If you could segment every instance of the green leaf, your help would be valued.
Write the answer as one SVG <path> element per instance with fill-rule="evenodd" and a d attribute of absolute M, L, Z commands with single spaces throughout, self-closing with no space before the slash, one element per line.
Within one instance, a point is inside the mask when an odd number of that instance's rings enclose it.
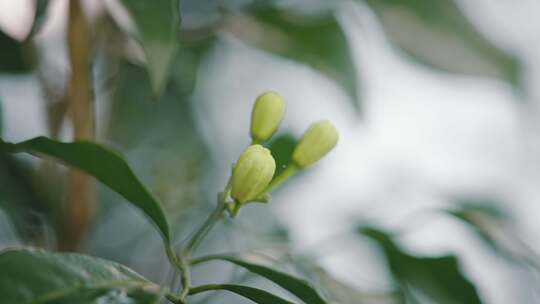
<path fill-rule="evenodd" d="M 27 73 L 31 71 L 33 67 L 35 59 L 35 53 L 33 48 L 29 42 L 20 42 L 12 38 L 0 30 L 0 73 L 10 73 L 14 74 L 19 73 Z"/>
<path fill-rule="evenodd" d="M 135 303 L 146 304 L 157 303 L 161 295 L 159 287 L 128 268 L 117 263 L 84 255 L 69 253 L 52 253 L 35 249 L 13 249 L 0 252 L 0 295 L 2 295 L 2 303 L 11 304 L 27 304 L 91 303 Z M 104 302 L 105 299 L 113 299 L 109 301 Z"/>
<path fill-rule="evenodd" d="M 44 155 L 56 158 L 69 165 L 84 171 L 98 180 L 122 196 L 145 213 L 153 222 L 159 230 L 167 243 L 170 243 L 170 235 L 168 223 L 159 203 L 138 179 L 123 158 L 115 152 L 95 143 L 81 141 L 70 143 L 64 143 L 43 137 L 39 137 L 16 144 L 5 143 L 0 147 L 10 152 L 24 151 L 38 156 Z"/>
<path fill-rule="evenodd" d="M 0 136 L 4 135 L 3 134 L 3 128 L 4 126 L 3 127 L 4 122 L 3 115 L 4 115 L 3 112 L 3 106 L 1 98 L 0 101 Z"/>
<path fill-rule="evenodd" d="M 214 284 L 210 285 L 205 285 L 198 287 L 193 288 L 190 290 L 190 294 L 196 294 L 202 292 L 214 290 L 226 290 L 235 293 L 251 300 L 259 304 L 294 304 L 294 303 L 281 298 L 263 290 L 251 287 L 239 285 L 227 284 Z"/>
<path fill-rule="evenodd" d="M 291 164 L 292 160 L 292 155 L 295 147 L 298 141 L 296 138 L 289 134 L 284 134 L 272 140 L 269 146 L 269 148 L 276 162 L 276 171 L 274 176 L 278 176 L 286 167 L 287 165 Z"/>
<path fill-rule="evenodd" d="M 233 24 L 230 28 L 236 36 L 254 46 L 282 57 L 303 63 L 315 69 L 336 82 L 345 89 L 351 100 L 355 109 L 360 112 L 360 94 L 358 88 L 358 80 L 354 62 L 347 39 L 334 14 L 328 14 L 316 17 L 310 16 L 291 15 L 283 10 L 269 6 L 261 5 L 252 8 L 251 19 L 238 17 L 232 19 Z"/>
<path fill-rule="evenodd" d="M 35 0 L 35 9 L 33 22 L 31 28 L 31 29 L 26 39 L 26 40 L 31 39 L 34 35 L 38 33 L 42 26 L 45 22 L 47 17 L 47 11 L 49 3 L 49 0 Z"/>
<path fill-rule="evenodd" d="M 170 68 L 178 48 L 178 34 L 180 23 L 179 7 L 180 7 L 178 0 L 155 0 L 151 1 L 129 0 L 121 0 L 130 15 L 136 28 L 136 33 L 131 33 L 140 43 L 146 56 L 147 62 L 147 68 L 155 95 L 160 95 L 170 75 Z"/>
<path fill-rule="evenodd" d="M 404 287 L 411 286 L 429 298 L 435 303 L 444 304 L 466 303 L 469 304 L 482 303 L 474 286 L 460 271 L 456 256 L 428 257 L 416 257 L 402 251 L 393 241 L 391 235 L 383 231 L 373 228 L 365 227 L 360 229 L 360 233 L 368 237 L 377 242 L 384 252 L 390 269 L 399 283 Z"/>
<path fill-rule="evenodd" d="M 266 278 L 293 294 L 307 304 L 325 304 L 326 302 L 308 282 L 285 273 L 270 268 L 266 266 L 246 262 L 231 256 L 215 255 L 216 256 L 211 256 L 201 259 L 202 261 L 217 260 L 227 261 L 237 265 Z"/>
<path fill-rule="evenodd" d="M 418 62 L 449 72 L 480 76 L 501 78 L 515 85 L 519 84 L 521 70 L 519 62 L 515 57 L 496 47 L 479 33 L 463 14 L 461 10 L 453 0 L 436 0 L 432 1 L 414 0 L 409 1 L 391 0 L 367 0 L 371 7 L 378 16 L 386 34 L 391 41 Z"/>

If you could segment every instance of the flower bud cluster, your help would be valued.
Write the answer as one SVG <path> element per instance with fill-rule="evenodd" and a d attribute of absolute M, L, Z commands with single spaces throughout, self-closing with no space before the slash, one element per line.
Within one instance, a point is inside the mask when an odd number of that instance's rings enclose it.
<path fill-rule="evenodd" d="M 284 100 L 277 92 L 265 92 L 256 99 L 252 112 L 250 134 L 253 142 L 240 156 L 233 169 L 230 184 L 229 194 L 233 200 L 232 204 L 233 216 L 237 213 L 240 207 L 246 203 L 263 201 L 270 191 L 276 188 L 299 170 L 311 166 L 325 156 L 336 146 L 339 136 L 337 130 L 329 121 L 325 120 L 313 123 L 297 144 L 292 155 L 292 162 L 279 176 L 274 176 L 276 164 L 270 150 L 261 145 L 266 142 L 275 134 L 284 116 L 286 105 Z"/>

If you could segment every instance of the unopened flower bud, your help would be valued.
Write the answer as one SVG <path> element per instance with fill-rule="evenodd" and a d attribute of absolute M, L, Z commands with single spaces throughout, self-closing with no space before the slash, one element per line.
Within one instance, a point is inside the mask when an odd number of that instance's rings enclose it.
<path fill-rule="evenodd" d="M 312 124 L 295 148 L 293 155 L 293 162 L 300 167 L 306 167 L 312 165 L 323 157 L 336 146 L 339 136 L 335 127 L 327 120 L 323 120 Z"/>
<path fill-rule="evenodd" d="M 274 159 L 269 150 L 260 145 L 252 145 L 243 152 L 236 164 L 233 170 L 231 189 L 231 195 L 238 203 L 242 204 L 258 198 L 270 182 L 274 174 L 276 165 Z"/>
<path fill-rule="evenodd" d="M 251 136 L 254 143 L 261 143 L 269 139 L 276 131 L 285 113 L 285 103 L 282 97 L 277 93 L 269 91 L 269 92 L 264 93 L 257 98 L 253 108 L 251 120 Z"/>

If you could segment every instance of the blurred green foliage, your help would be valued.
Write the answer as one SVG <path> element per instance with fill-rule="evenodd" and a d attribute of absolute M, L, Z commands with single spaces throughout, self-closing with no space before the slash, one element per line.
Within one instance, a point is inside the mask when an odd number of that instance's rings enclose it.
<path fill-rule="evenodd" d="M 194 116 L 193 94 L 198 86 L 199 72 L 210 51 L 220 52 L 218 40 L 223 33 L 231 33 L 241 41 L 271 55 L 310 67 L 341 86 L 358 113 L 362 110 L 362 91 L 350 41 L 339 17 L 340 1 L 323 3 L 324 10 L 290 5 L 285 1 L 192 1 L 162 0 L 150 1 L 120 0 L 135 28 L 121 28 L 108 7 L 96 22 L 95 58 L 91 63 L 95 73 L 95 95 L 102 97 L 99 105 L 106 114 L 99 117 L 98 141 L 112 146 L 126 156 L 128 161 L 96 143 L 62 143 L 45 138 L 24 142 L 16 147 L 40 156 L 49 155 L 88 172 L 142 210 L 157 226 L 168 242 L 180 243 L 210 205 L 204 190 L 209 185 L 208 177 L 215 173 L 210 157 L 213 147 L 205 142 Z M 253 218 L 223 225 L 219 238 L 213 239 L 213 249 L 227 250 L 278 247 L 278 260 L 288 260 L 306 281 L 276 269 L 276 265 L 265 266 L 242 260 L 227 260 L 274 282 L 307 303 L 417 303 L 417 295 L 434 303 L 482 303 L 475 287 L 462 271 L 456 256 L 423 257 L 404 250 L 396 243 L 396 235 L 376 228 L 362 228 L 359 233 L 372 239 L 380 248 L 396 284 L 396 290 L 360 290 L 334 277 L 312 259 L 290 256 L 288 231 L 269 212 L 254 208 L 243 211 Z M 367 0 L 362 3 L 376 15 L 389 41 L 416 62 L 444 72 L 502 79 L 521 90 L 522 71 L 519 58 L 497 46 L 478 29 L 454 0 L 427 1 Z M 23 244 L 56 249 L 48 234 L 51 229 L 60 239 L 68 184 L 64 172 L 50 161 L 37 162 L 7 154 L 14 146 L 4 146 L 0 152 L 0 206 L 12 222 Z M 2 251 L 0 282 L 0 296 L 13 291 L 18 280 L 34 280 L 30 271 L 16 274 L 19 266 L 32 271 L 35 267 L 56 277 L 39 277 L 32 287 L 41 288 L 62 281 L 66 288 L 73 281 L 84 281 L 77 272 L 69 273 L 59 265 L 76 261 L 76 271 L 100 272 L 100 280 L 128 273 L 128 280 L 135 279 L 137 287 L 122 293 L 117 287 L 95 291 L 92 287 L 76 296 L 63 299 L 68 302 L 95 303 L 156 303 L 156 290 L 138 287 L 147 283 L 129 270 L 110 262 L 84 257 L 25 251 L 14 261 Z M 509 227 L 512 220 L 491 201 L 459 201 L 454 209 L 443 211 L 469 226 L 490 249 L 512 261 L 540 269 L 538 255 Z M 50 0 L 36 0 L 34 19 L 27 38 L 21 42 L 0 31 L 0 75 L 43 73 L 42 81 L 49 81 L 53 73 L 39 62 L 33 39 L 47 21 Z M 154 278 L 162 276 L 162 268 L 152 266 L 165 262 L 155 257 L 161 250 L 143 252 L 156 243 L 152 235 L 136 235 L 137 245 L 116 244 L 110 248 L 93 238 L 97 232 L 89 231 L 84 250 L 107 254 L 137 268 L 140 261 L 149 262 L 145 275 Z M 122 211 L 114 213 L 113 206 L 118 199 L 101 190 L 99 198 L 100 208 L 95 222 L 106 225 L 119 219 L 119 212 L 128 225 L 106 236 L 114 240 L 122 239 L 127 231 L 136 230 L 134 219 Z M 234 284 L 205 286 L 209 290 L 227 290 L 244 296 L 258 303 L 290 303 L 266 290 Z M 297 139 L 287 133 L 274 139 L 269 146 L 277 162 L 277 175 L 289 164 Z M 68 111 L 63 107 L 50 107 L 48 121 L 54 121 L 49 131 L 56 138 Z M 133 54 L 130 44 L 135 41 L 143 52 L 145 60 L 142 64 Z M 214 279 L 220 271 L 202 272 L 201 277 Z M 174 289 L 175 282 L 161 278 Z M 4 121 L 0 110 L 0 133 Z M 57 89 L 60 99 L 65 98 L 61 89 Z M 312 1 L 314 7 L 324 2 Z"/>

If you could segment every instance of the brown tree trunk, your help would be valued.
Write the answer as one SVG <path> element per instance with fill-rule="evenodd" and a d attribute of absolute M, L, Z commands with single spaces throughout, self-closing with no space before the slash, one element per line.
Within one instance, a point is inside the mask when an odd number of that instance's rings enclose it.
<path fill-rule="evenodd" d="M 80 0 L 69 0 L 69 20 L 67 34 L 67 40 L 71 73 L 68 86 L 68 94 L 71 118 L 75 140 L 94 140 L 95 136 L 94 125 L 94 107 L 92 99 L 91 74 L 91 42 L 89 26 L 83 11 Z M 90 177 L 76 169 L 70 169 L 69 176 L 69 196 L 65 214 L 65 225 L 59 243 L 59 249 L 63 251 L 74 251 L 78 250 L 82 239 L 92 218 L 94 208 L 95 194 L 93 182 Z"/>

